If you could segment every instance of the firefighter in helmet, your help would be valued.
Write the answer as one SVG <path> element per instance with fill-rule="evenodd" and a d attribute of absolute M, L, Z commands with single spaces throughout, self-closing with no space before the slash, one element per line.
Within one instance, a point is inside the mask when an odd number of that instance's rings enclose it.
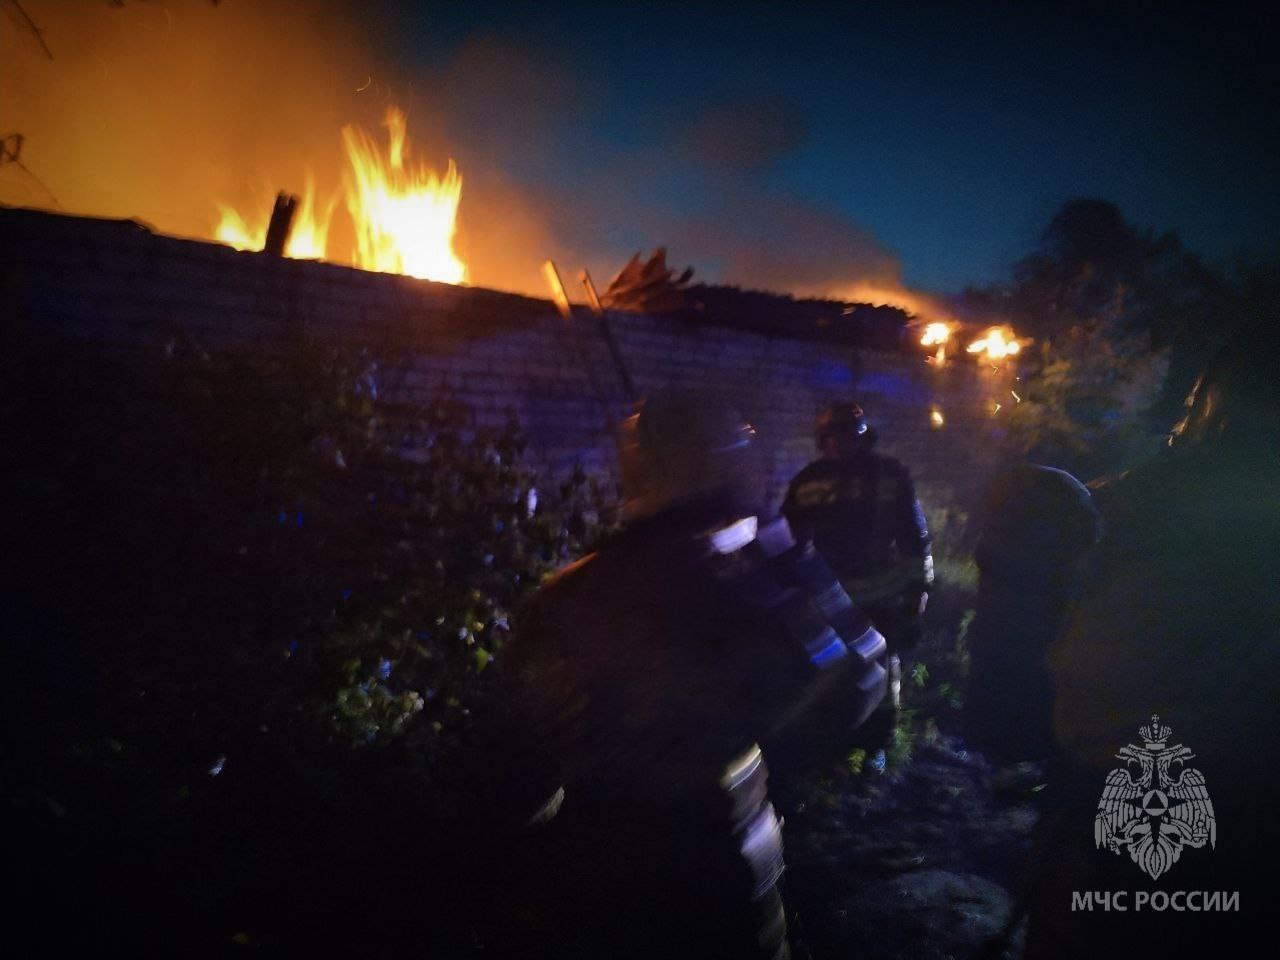
<path fill-rule="evenodd" d="M 872 452 L 878 437 L 859 404 L 850 401 L 828 404 L 816 421 L 816 441 L 821 457 L 804 468 L 791 482 L 782 509 L 798 539 L 809 539 L 840 578 L 847 592 L 886 637 L 895 672 L 899 654 L 919 640 L 921 620 L 933 575 L 930 537 L 908 470 L 899 461 Z"/>
<path fill-rule="evenodd" d="M 503 669 L 512 785 L 502 794 L 518 801 L 528 884 L 544 901 L 520 915 L 548 917 L 544 927 L 516 931 L 533 954 L 574 957 L 679 955 L 783 958 L 791 955 L 780 883 L 783 866 L 780 824 L 768 797 L 765 755 L 802 753 L 853 728 L 869 716 L 885 692 L 884 640 L 855 607 L 817 555 L 792 539 L 784 520 L 766 524 L 756 517 L 761 489 L 752 430 L 726 405 L 698 394 L 667 392 L 650 397 L 621 428 L 620 451 L 624 523 L 621 534 L 541 587 L 523 614 Z"/>

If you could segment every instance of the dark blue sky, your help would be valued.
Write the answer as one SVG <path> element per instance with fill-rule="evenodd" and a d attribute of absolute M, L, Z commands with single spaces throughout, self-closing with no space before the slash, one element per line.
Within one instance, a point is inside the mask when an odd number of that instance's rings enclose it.
<path fill-rule="evenodd" d="M 1062 201 L 1082 194 L 1114 200 L 1134 224 L 1179 232 L 1187 245 L 1220 262 L 1245 249 L 1274 248 L 1280 217 L 1276 126 L 1280 108 L 1272 27 L 1246 8 L 1220 4 L 1109 11 L 1105 6 L 879 4 L 838 6 L 730 5 L 643 6 L 403 3 L 388 9 L 382 25 L 406 67 L 439 73 L 446 87 L 459 61 L 491 59 L 492 89 L 446 90 L 450 135 L 462 155 L 485 153 L 515 185 L 582 205 L 577 216 L 552 217 L 551 229 L 566 247 L 616 256 L 626 250 L 670 242 L 673 260 L 698 264 L 701 275 L 750 283 L 764 256 L 821 258 L 835 249 L 883 274 L 882 255 L 896 259 L 905 284 L 942 291 L 994 279 L 1030 247 Z M 736 229 L 756 252 L 728 252 Z M 832 221 L 811 230 L 795 208 Z M 782 285 L 770 275 L 760 285 Z"/>

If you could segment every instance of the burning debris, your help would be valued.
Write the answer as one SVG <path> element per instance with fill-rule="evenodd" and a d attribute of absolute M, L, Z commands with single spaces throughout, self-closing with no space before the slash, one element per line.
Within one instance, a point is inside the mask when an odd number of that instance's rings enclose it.
<path fill-rule="evenodd" d="M 1023 347 L 1032 341 L 1019 338 L 1008 325 L 987 327 L 978 338 L 971 341 L 965 351 L 974 355 L 979 361 L 993 364 L 993 369 L 998 369 L 997 363 L 1018 355 Z M 936 347 L 936 352 L 925 360 L 940 365 L 945 362 L 947 346 L 960 324 L 948 322 L 926 322 L 918 342 L 925 347 Z"/>
<path fill-rule="evenodd" d="M 982 355 L 989 361 L 996 361 L 1017 355 L 1020 351 L 1022 344 L 1010 328 L 1006 326 L 994 326 L 987 329 L 981 338 L 971 343 L 967 348 L 967 352 Z"/>
<path fill-rule="evenodd" d="M 946 358 L 946 345 L 951 337 L 953 324 L 945 322 L 932 322 L 927 324 L 920 340 L 921 344 L 925 346 L 938 346 L 933 358 L 935 363 L 940 364 L 944 363 Z"/>
<path fill-rule="evenodd" d="M 442 176 L 424 163 L 411 163 L 404 112 L 391 106 L 384 121 L 390 139 L 386 150 L 366 131 L 348 124 L 340 131 L 348 165 L 343 178 L 344 201 L 355 229 L 356 245 L 348 260 L 356 267 L 377 272 L 394 273 L 456 284 L 466 280 L 466 266 L 453 249 L 462 178 L 451 160 Z M 288 257 L 341 260 L 329 252 L 329 226 L 338 199 L 316 201 L 314 179 L 308 174 L 305 191 L 298 204 L 295 221 L 284 254 Z M 266 222 L 249 223 L 239 211 L 221 204 L 221 218 L 216 230 L 217 239 L 239 249 L 262 249 L 269 231 Z"/>
<path fill-rule="evenodd" d="M 659 247 L 647 261 L 641 262 L 639 253 L 635 254 L 609 285 L 599 302 L 606 308 L 653 315 L 678 312 L 686 307 L 685 288 L 693 274 L 693 267 L 687 267 L 679 276 L 666 265 L 666 247 Z"/>
<path fill-rule="evenodd" d="M 928 323 L 919 343 L 925 346 L 942 345 L 949 341 L 953 325 L 943 322 Z"/>

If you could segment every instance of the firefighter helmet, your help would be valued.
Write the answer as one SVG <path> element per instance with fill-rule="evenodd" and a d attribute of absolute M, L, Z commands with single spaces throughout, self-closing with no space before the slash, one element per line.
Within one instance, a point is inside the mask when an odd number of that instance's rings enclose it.
<path fill-rule="evenodd" d="M 855 401 L 838 401 L 829 404 L 821 411 L 817 419 L 815 431 L 817 444 L 820 449 L 826 448 L 827 441 L 834 441 L 844 450 L 849 451 L 870 449 L 876 438 L 875 432 L 868 423 L 862 407 Z"/>
<path fill-rule="evenodd" d="M 718 396 L 694 391 L 672 389 L 659 392 L 642 401 L 635 413 L 621 424 L 619 441 L 620 467 L 625 514 L 631 518 L 650 515 L 677 503 L 724 495 L 740 506 L 757 506 L 760 476 L 755 464 L 754 430 L 731 405 Z"/>

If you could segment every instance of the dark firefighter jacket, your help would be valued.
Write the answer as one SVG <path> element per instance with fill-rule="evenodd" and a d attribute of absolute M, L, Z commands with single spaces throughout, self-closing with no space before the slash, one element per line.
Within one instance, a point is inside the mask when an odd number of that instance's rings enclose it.
<path fill-rule="evenodd" d="M 810 538 L 855 598 L 859 603 L 882 601 L 914 591 L 918 594 L 932 579 L 931 545 L 924 516 L 907 469 L 897 460 L 872 453 L 846 459 L 821 459 L 806 466 L 791 482 L 782 509 L 799 539 Z"/>
<path fill-rule="evenodd" d="M 1001 473 L 992 483 L 986 499 L 981 537 L 974 554 L 980 573 L 977 614 L 968 635 L 970 655 L 969 694 L 965 704 L 966 729 L 972 744 L 993 760 L 1006 761 L 1045 759 L 1051 754 L 1052 686 L 1045 658 L 1047 647 L 1061 628 L 1077 592 L 1087 558 L 1101 535 L 1101 519 L 1088 489 L 1066 471 L 1037 465 L 1022 465 Z"/>
<path fill-rule="evenodd" d="M 533 861 L 530 887 L 544 898 L 527 912 L 559 919 L 525 939 L 555 944 L 547 953 L 560 956 L 786 956 L 784 929 L 776 885 L 782 866 L 779 828 L 765 791 L 766 774 L 756 744 L 768 755 L 838 746 L 842 735 L 865 718 L 884 695 L 883 640 L 849 603 L 828 569 L 822 597 L 794 585 L 817 555 L 793 547 L 782 567 L 765 557 L 757 541 L 739 550 L 753 529 L 735 532 L 731 516 L 717 507 L 679 508 L 634 525 L 606 547 L 562 572 L 540 590 L 528 607 L 506 665 L 510 704 L 508 800 L 536 824 L 524 833 L 523 861 Z M 728 541 L 707 536 L 716 529 L 728 532 Z"/>

